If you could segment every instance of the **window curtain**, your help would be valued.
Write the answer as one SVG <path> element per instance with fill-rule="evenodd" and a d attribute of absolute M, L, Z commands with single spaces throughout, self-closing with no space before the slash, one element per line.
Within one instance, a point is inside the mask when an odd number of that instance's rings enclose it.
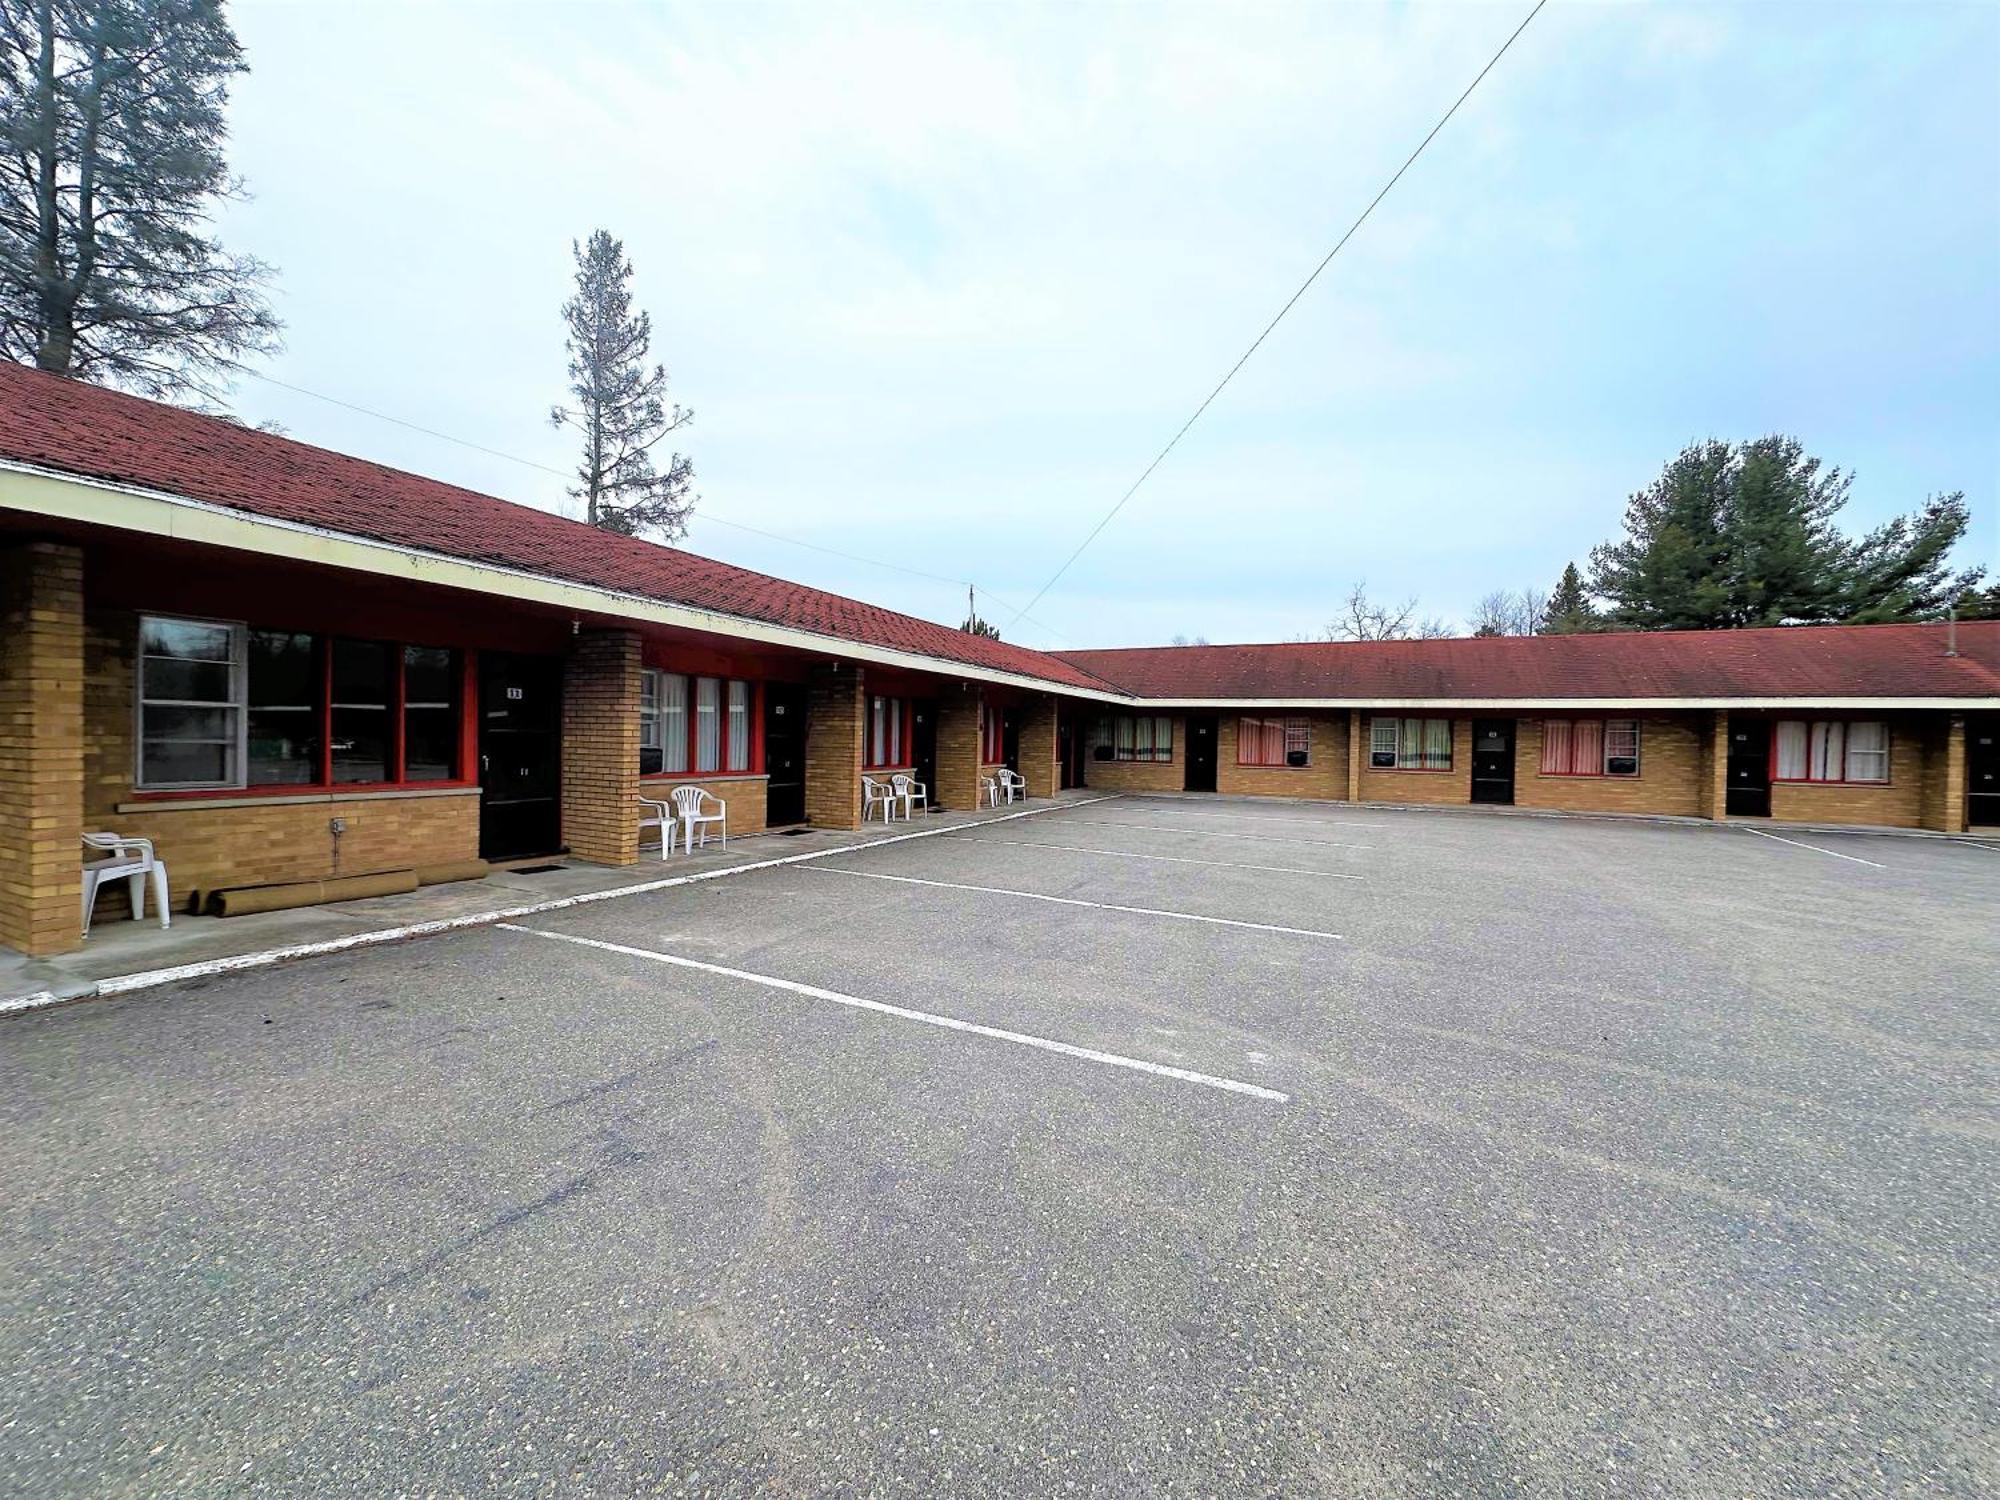
<path fill-rule="evenodd" d="M 1781 721 L 1776 728 L 1776 777 L 1780 780 L 1803 780 L 1807 777 L 1808 754 L 1808 725 L 1803 721 Z"/>
<path fill-rule="evenodd" d="M 658 686 L 658 712 L 662 771 L 670 773 L 685 773 L 688 769 L 687 678 L 679 674 L 660 674 Z"/>
<path fill-rule="evenodd" d="M 1394 765 L 1398 756 L 1398 721 L 1394 719 L 1373 718 L 1370 725 L 1371 760 Z"/>
<path fill-rule="evenodd" d="M 1839 781 L 1844 779 L 1844 725 L 1838 722 L 1818 721 L 1810 726 L 1807 759 L 1807 778 L 1816 781 Z"/>
<path fill-rule="evenodd" d="M 1886 782 L 1889 778 L 1887 725 L 1881 722 L 1857 722 L 1847 725 L 1846 778 L 1851 781 Z"/>
<path fill-rule="evenodd" d="M 732 680 L 727 684 L 727 769 L 734 771 L 746 771 L 750 769 L 750 735 L 749 712 L 750 685 L 746 681 Z"/>
<path fill-rule="evenodd" d="M 1564 775 L 1570 773 L 1572 765 L 1572 723 L 1566 720 L 1545 720 L 1543 727 L 1543 740 L 1541 753 L 1540 772 L 1545 775 Z"/>
<path fill-rule="evenodd" d="M 1604 723 L 1600 720 L 1579 720 L 1574 723 L 1571 773 L 1577 775 L 1600 775 L 1604 769 Z"/>
<path fill-rule="evenodd" d="M 719 768 L 721 735 L 720 712 L 720 680 L 712 677 L 696 678 L 695 725 L 695 772 L 713 772 Z"/>
<path fill-rule="evenodd" d="M 1432 719 L 1424 721 L 1424 748 L 1423 769 L 1442 770 L 1450 768 L 1452 755 L 1452 721 L 1448 719 Z"/>

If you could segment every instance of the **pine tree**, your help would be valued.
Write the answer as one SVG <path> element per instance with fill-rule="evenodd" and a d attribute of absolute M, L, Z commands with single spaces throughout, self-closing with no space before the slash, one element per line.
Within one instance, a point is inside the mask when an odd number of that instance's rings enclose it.
<path fill-rule="evenodd" d="M 1630 496 L 1625 514 L 1626 539 L 1593 549 L 1591 592 L 1612 602 L 1610 622 L 1618 627 L 1646 629 L 1705 629 L 1726 625 L 1729 596 L 1726 574 L 1730 550 L 1727 528 L 1732 457 L 1729 445 L 1713 440 L 1685 448 L 1647 489 Z"/>
<path fill-rule="evenodd" d="M 1565 568 L 1544 609 L 1541 630 L 1545 634 L 1565 634 L 1594 632 L 1604 628 L 1602 619 L 1591 600 L 1580 571 L 1572 561 Z"/>
<path fill-rule="evenodd" d="M 228 84 L 247 67 L 220 0 L 0 0 L 0 355 L 54 372 L 210 407 L 246 355 L 276 351 L 280 325 L 261 295 L 270 270 L 253 258 L 226 253 L 209 231 L 216 206 L 242 193 L 224 158 Z"/>
<path fill-rule="evenodd" d="M 583 452 L 577 471 L 580 483 L 568 493 L 585 503 L 588 523 L 626 536 L 652 529 L 670 541 L 683 535 L 694 504 L 692 459 L 674 452 L 664 472 L 657 470 L 651 452 L 663 439 L 692 421 L 693 411 L 665 405 L 666 373 L 662 364 L 646 365 L 650 352 L 650 317 L 632 309 L 629 282 L 633 271 L 621 242 L 600 228 L 582 245 L 572 244 L 576 264 L 575 293 L 561 309 L 569 329 L 569 375 L 576 406 L 551 408 L 551 425 L 574 427 L 583 437 Z"/>

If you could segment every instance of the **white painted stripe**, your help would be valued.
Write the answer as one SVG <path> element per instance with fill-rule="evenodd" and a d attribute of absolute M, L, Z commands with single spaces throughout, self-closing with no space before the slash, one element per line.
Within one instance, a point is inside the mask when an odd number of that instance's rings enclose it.
<path fill-rule="evenodd" d="M 1296 867 L 1278 867 L 1227 861 L 1204 860 L 1178 856 L 1170 856 L 1021 840 L 984 838 L 976 839 L 960 835 L 957 841 L 981 844 L 994 844 L 1084 853 L 1105 856 L 1262 872 L 1295 874 L 1325 878 L 1359 881 L 1366 877 L 1351 873 L 1322 871 Z"/>
<path fill-rule="evenodd" d="M 43 1008 L 57 1003 L 58 997 L 53 991 L 43 990 L 0 999 L 0 1015 L 30 1011 Z"/>
<path fill-rule="evenodd" d="M 102 996 L 131 992 L 185 980 L 264 967 L 277 963 L 485 925 L 779 867 L 799 864 L 881 846 L 938 836 L 965 828 L 1043 815 L 1059 809 L 1115 800 L 1114 795 L 1029 809 L 971 823 L 958 823 L 792 855 L 728 866 L 545 901 L 378 930 L 107 978 L 97 982 L 95 993 Z M 0 1014 L 52 1005 L 59 997 L 38 993 L 0 1002 Z"/>
<path fill-rule="evenodd" d="M 964 884 L 826 866 L 817 872 L 937 888 L 1000 895 L 1048 903 L 1189 921 L 1207 924 L 1341 941 L 1345 940 L 1340 934 L 1160 909 L 1099 902 L 1003 888 Z"/>
<path fill-rule="evenodd" d="M 1953 842 L 1962 842 L 1968 844 L 1969 846 L 1992 852 L 2000 853 L 2000 847 L 1985 844 L 1970 840 L 1953 840 Z"/>
<path fill-rule="evenodd" d="M 1053 1053 L 1168 1078 L 1279 1103 L 1289 1103 L 1289 1095 L 1265 1087 L 892 1004 L 860 998 L 816 986 L 651 950 L 574 935 L 540 930 L 502 922 L 501 929 L 725 977 L 953 1031 L 990 1038 Z"/>
<path fill-rule="evenodd" d="M 1886 868 L 1880 864 L 1850 855 L 1770 834 L 1762 830 L 1738 824 L 1742 831 L 1795 847 L 1821 853 L 1829 856 L 1879 869 Z"/>
<path fill-rule="evenodd" d="M 1240 834 L 1205 828 L 1194 828 L 1184 824 L 1156 824 L 1085 819 L 1066 826 L 1094 826 L 1142 829 L 1248 841 L 1302 844 L 1370 851 L 1375 846 L 1281 835 L 1260 835 Z M 1089 805 L 1079 803 L 1068 806 Z"/>

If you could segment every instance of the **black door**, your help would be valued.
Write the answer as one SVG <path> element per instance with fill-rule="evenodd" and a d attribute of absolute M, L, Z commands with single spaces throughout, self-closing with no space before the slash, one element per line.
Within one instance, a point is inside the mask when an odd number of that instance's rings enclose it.
<path fill-rule="evenodd" d="M 1188 791 L 1215 792 L 1217 785 L 1217 718 L 1212 715 L 1190 715 L 1186 721 L 1185 770 L 1184 789 Z"/>
<path fill-rule="evenodd" d="M 1732 722 L 1729 732 L 1725 810 L 1729 816 L 1766 817 L 1770 815 L 1770 726 L 1763 721 Z"/>
<path fill-rule="evenodd" d="M 767 681 L 764 690 L 764 737 L 765 767 L 768 776 L 766 826 L 781 827 L 806 821 L 805 775 L 806 689 L 800 685 Z"/>
<path fill-rule="evenodd" d="M 1968 826 L 1987 827 L 2000 826 L 2000 718 L 1974 718 L 1968 722 L 1967 751 Z"/>
<path fill-rule="evenodd" d="M 1020 712 L 1016 709 L 1008 708 L 1001 711 L 1001 735 L 1002 763 L 1012 770 L 1019 772 Z"/>
<path fill-rule="evenodd" d="M 481 798 L 480 855 L 490 860 L 554 853 L 561 847 L 560 769 L 561 662 L 552 658 L 485 652 L 480 655 L 480 700 L 479 743 Z"/>
<path fill-rule="evenodd" d="M 1501 719 L 1475 719 L 1472 726 L 1471 802 L 1510 806 L 1514 801 L 1515 754 L 1513 721 Z"/>
<path fill-rule="evenodd" d="M 911 757 L 914 778 L 925 787 L 930 798 L 935 799 L 937 795 L 936 758 L 936 709 L 933 701 L 919 700 L 912 707 Z"/>
<path fill-rule="evenodd" d="M 1085 785 L 1083 738 L 1074 712 L 1065 705 L 1058 705 L 1058 753 L 1061 789 L 1079 788 Z"/>

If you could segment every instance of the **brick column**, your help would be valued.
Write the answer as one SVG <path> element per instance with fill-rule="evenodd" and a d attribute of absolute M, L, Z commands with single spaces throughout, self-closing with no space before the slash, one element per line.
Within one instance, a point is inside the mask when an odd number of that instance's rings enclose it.
<path fill-rule="evenodd" d="M 1726 821 L 1727 785 L 1727 762 L 1729 750 L 1729 711 L 1720 709 L 1714 711 L 1710 733 L 1703 744 L 1699 760 L 1699 772 L 1701 777 L 1700 804 L 1705 816 L 1715 821 Z"/>
<path fill-rule="evenodd" d="M 1060 786 L 1058 753 L 1057 702 L 1053 696 L 1044 695 L 1033 700 L 1023 709 L 1018 741 L 1020 772 L 1026 782 L 1026 794 L 1033 799 L 1054 797 Z"/>
<path fill-rule="evenodd" d="M 866 709 L 862 671 L 857 665 L 837 662 L 814 665 L 809 676 L 806 748 L 806 813 L 810 825 L 853 830 L 861 827 L 860 778 L 863 763 Z"/>
<path fill-rule="evenodd" d="M 626 865 L 638 862 L 638 812 L 640 639 L 634 631 L 591 629 L 575 640 L 564 671 L 562 767 L 562 815 L 564 840 L 574 857 L 601 864 Z"/>
<path fill-rule="evenodd" d="M 1347 743 L 1347 800 L 1351 803 L 1358 803 L 1361 799 L 1361 772 L 1367 752 L 1364 735 L 1365 729 L 1364 717 L 1359 710 L 1350 710 Z"/>
<path fill-rule="evenodd" d="M 1944 721 L 1942 734 L 1925 747 L 1923 802 L 1923 827 L 1948 833 L 1963 833 L 1966 829 L 1967 807 L 1967 737 L 1965 715 L 1953 713 Z"/>
<path fill-rule="evenodd" d="M 82 552 L 74 546 L 35 542 L 0 551 L 0 943 L 37 956 L 69 951 L 81 945 L 81 877 L 83 818 L 83 643 Z"/>
<path fill-rule="evenodd" d="M 971 810 L 979 807 L 980 741 L 979 734 L 980 690 L 962 683 L 946 685 L 936 699 L 936 785 L 931 792 L 939 807 L 956 811 Z"/>

